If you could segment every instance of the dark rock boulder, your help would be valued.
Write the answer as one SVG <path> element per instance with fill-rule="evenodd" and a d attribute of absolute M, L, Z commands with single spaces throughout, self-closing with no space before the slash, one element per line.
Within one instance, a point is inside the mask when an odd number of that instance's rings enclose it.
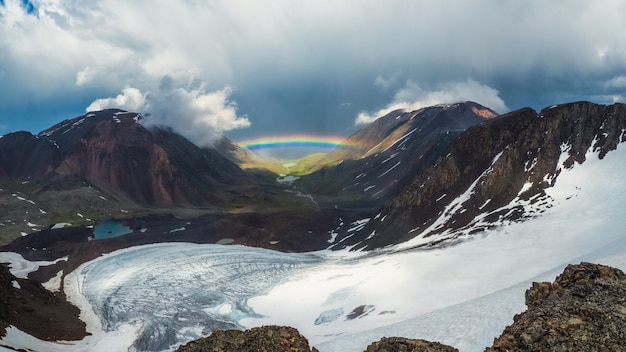
<path fill-rule="evenodd" d="M 526 303 L 528 310 L 514 317 L 514 323 L 505 329 L 502 335 L 495 340 L 493 346 L 485 350 L 489 352 L 502 351 L 616 351 L 623 350 L 626 339 L 626 276 L 622 271 L 607 266 L 582 262 L 577 265 L 569 265 L 554 283 L 545 282 L 535 283 L 526 293 Z"/>
<path fill-rule="evenodd" d="M 300 334 L 295 328 L 279 326 L 264 326 L 244 331 L 236 330 L 225 330 L 213 332 L 210 336 L 193 341 L 179 347 L 176 352 L 216 352 L 239 351 L 241 352 L 272 351 L 309 352 L 318 351 L 314 348 L 310 348 L 307 339 Z"/>
<path fill-rule="evenodd" d="M 436 342 L 432 342 L 419 339 L 410 339 L 398 337 L 385 337 L 380 340 L 371 344 L 366 348 L 365 352 L 459 352 L 456 348 Z"/>

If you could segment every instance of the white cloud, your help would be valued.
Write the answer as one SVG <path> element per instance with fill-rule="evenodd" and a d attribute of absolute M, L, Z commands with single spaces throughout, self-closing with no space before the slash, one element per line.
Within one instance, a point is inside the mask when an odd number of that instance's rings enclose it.
<path fill-rule="evenodd" d="M 232 91 L 230 87 L 226 87 L 221 90 L 207 93 L 201 88 L 190 90 L 182 88 L 176 88 L 172 90 L 149 95 L 146 109 L 151 115 L 143 121 L 146 126 L 167 126 L 184 136 L 196 144 L 202 146 L 210 146 L 219 139 L 225 131 L 251 126 L 247 117 L 238 116 L 236 103 L 228 100 Z"/>
<path fill-rule="evenodd" d="M 458 82 L 449 82 L 442 84 L 435 90 L 425 90 L 411 80 L 407 81 L 404 87 L 396 92 L 393 101 L 384 108 L 373 113 L 365 112 L 361 112 L 355 120 L 355 124 L 363 124 L 370 123 L 378 118 L 398 109 L 409 111 L 416 110 L 425 107 L 439 104 L 454 103 L 462 101 L 473 101 L 499 112 L 505 112 L 509 110 L 503 100 L 499 96 L 498 91 L 488 86 L 479 83 L 468 78 L 466 81 Z"/>
<path fill-rule="evenodd" d="M 96 72 L 95 70 L 88 66 L 76 74 L 76 84 L 77 86 L 81 86 L 92 81 L 94 79 Z"/>
<path fill-rule="evenodd" d="M 401 76 L 401 72 L 397 72 L 387 78 L 385 78 L 381 76 L 377 76 L 375 80 L 374 85 L 380 88 L 384 91 L 386 91 L 398 85 L 398 80 Z"/>
<path fill-rule="evenodd" d="M 116 108 L 129 111 L 142 111 L 146 104 L 146 97 L 139 89 L 131 87 L 127 87 L 122 90 L 122 93 L 115 97 L 98 99 L 91 103 L 86 109 L 87 112 L 92 111 L 97 111 L 110 108 Z"/>
<path fill-rule="evenodd" d="M 110 108 L 117 108 L 129 111 L 141 112 L 148 116 L 142 121 L 146 127 L 155 126 L 166 126 L 184 136 L 194 143 L 201 146 L 208 146 L 213 144 L 227 131 L 250 126 L 250 122 L 246 116 L 237 116 L 237 104 L 229 100 L 232 90 L 229 86 L 214 92 L 206 92 L 201 85 L 194 89 L 176 87 L 172 86 L 173 80 L 169 75 L 163 80 L 170 83 L 161 85 L 161 89 L 151 93 L 143 93 L 139 89 L 130 87 L 124 88 L 121 94 L 110 98 L 97 99 L 88 106 L 86 111 L 95 111 Z"/>
<path fill-rule="evenodd" d="M 606 86 L 609 88 L 626 88 L 626 76 L 622 75 L 613 78 L 606 82 Z"/>

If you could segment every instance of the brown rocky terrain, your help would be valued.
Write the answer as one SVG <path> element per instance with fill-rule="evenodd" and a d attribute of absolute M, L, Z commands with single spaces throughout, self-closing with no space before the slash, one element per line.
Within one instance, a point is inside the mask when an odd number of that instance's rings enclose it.
<path fill-rule="evenodd" d="M 7 326 L 13 326 L 37 338 L 48 341 L 65 340 L 80 340 L 87 335 L 85 323 L 78 318 L 79 309 L 67 302 L 62 294 L 54 294 L 47 290 L 40 284 L 32 280 L 17 278 L 11 274 L 6 265 L 0 263 L 0 337 L 5 336 Z"/>
<path fill-rule="evenodd" d="M 226 330 L 216 331 L 208 337 L 195 340 L 179 347 L 176 352 L 227 352 L 236 351 L 245 352 L 278 351 L 301 352 L 316 352 L 317 349 L 309 347 L 308 340 L 295 329 L 290 327 L 276 326 L 265 326 L 244 331 L 236 330 Z"/>
<path fill-rule="evenodd" d="M 547 282 L 535 283 L 526 293 L 527 311 L 515 316 L 514 323 L 506 328 L 500 337 L 495 340 L 493 346 L 485 350 L 489 352 L 522 351 L 621 351 L 625 349 L 626 333 L 626 275 L 618 269 L 602 265 L 583 262 L 577 265 L 568 265 L 553 283 Z"/>
<path fill-rule="evenodd" d="M 434 342 L 418 339 L 410 339 L 398 337 L 385 337 L 380 340 L 369 345 L 364 352 L 459 352 L 456 348 L 436 342 Z"/>
<path fill-rule="evenodd" d="M 159 128 L 149 130 L 139 123 L 141 118 L 139 114 L 113 110 L 106 110 L 87 114 L 58 124 L 40 133 L 39 138 L 45 138 L 59 146 L 60 160 L 54 171 L 62 175 L 70 174 L 84 178 L 106 189 L 111 189 L 142 205 L 157 206 L 189 206 L 212 205 L 217 204 L 216 190 L 242 181 L 243 173 L 235 164 L 210 149 L 202 149 L 170 130 Z"/>

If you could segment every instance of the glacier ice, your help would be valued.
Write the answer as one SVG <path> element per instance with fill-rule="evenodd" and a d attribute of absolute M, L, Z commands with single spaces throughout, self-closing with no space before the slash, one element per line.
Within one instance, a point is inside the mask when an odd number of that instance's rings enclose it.
<path fill-rule="evenodd" d="M 273 287 L 289 278 L 301 267 L 313 265 L 321 260 L 315 255 L 290 254 L 238 246 L 175 244 L 171 243 L 138 247 L 122 250 L 89 263 L 80 270 L 82 293 L 93 307 L 100 318 L 104 330 L 112 331 L 129 322 L 141 322 L 143 326 L 133 347 L 140 351 L 159 351 L 207 334 L 216 329 L 241 328 L 239 321 L 244 318 L 259 317 L 246 303 L 249 298 L 267 292 Z"/>

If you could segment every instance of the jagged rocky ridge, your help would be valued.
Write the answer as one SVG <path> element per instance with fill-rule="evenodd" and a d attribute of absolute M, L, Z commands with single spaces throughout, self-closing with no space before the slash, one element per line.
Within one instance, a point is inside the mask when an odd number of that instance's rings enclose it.
<path fill-rule="evenodd" d="M 514 323 L 506 328 L 500 337 L 495 338 L 492 346 L 486 348 L 485 352 L 544 351 L 622 351 L 626 333 L 626 276 L 621 270 L 598 264 L 583 262 L 577 265 L 568 265 L 554 282 L 534 282 L 526 292 L 525 299 L 528 310 L 514 317 Z M 207 338 L 198 339 L 178 348 L 179 352 L 227 351 L 259 351 L 264 350 L 287 351 L 316 351 L 315 347 L 310 349 L 307 340 L 293 328 L 273 326 L 266 326 L 245 331 L 232 330 L 215 332 Z M 386 337 L 369 345 L 364 352 L 448 352 L 459 351 L 456 348 L 436 342 L 398 337 Z"/>
<path fill-rule="evenodd" d="M 396 197 L 392 199 L 359 231 L 343 241 L 344 246 L 352 246 L 356 249 L 373 249 L 404 242 L 416 237 L 424 238 L 421 245 L 432 246 L 449 244 L 462 237 L 480 232 L 484 229 L 539 215 L 552 205 L 544 190 L 553 185 L 562 169 L 571 167 L 576 163 L 583 163 L 588 150 L 598 152 L 601 158 L 626 140 L 626 105 L 619 103 L 608 106 L 584 102 L 577 102 L 549 107 L 538 113 L 528 108 L 505 114 L 468 129 L 451 144 L 444 156 L 431 168 L 415 177 Z"/>

